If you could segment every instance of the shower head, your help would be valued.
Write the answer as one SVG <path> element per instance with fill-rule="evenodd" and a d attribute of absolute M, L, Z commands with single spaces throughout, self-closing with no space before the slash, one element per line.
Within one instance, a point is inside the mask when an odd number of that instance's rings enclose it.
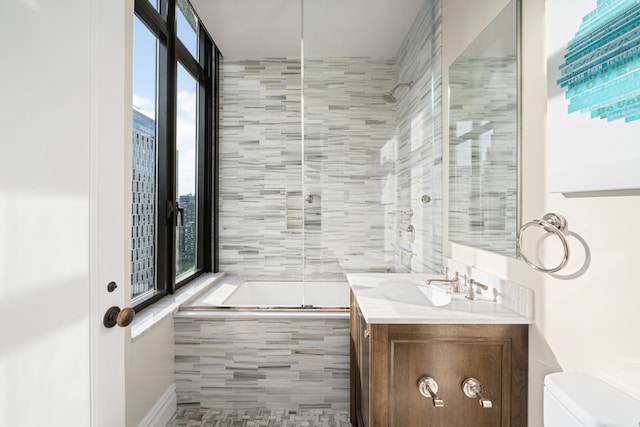
<path fill-rule="evenodd" d="M 408 86 L 410 90 L 411 89 L 413 85 L 413 82 L 408 83 L 400 83 L 395 86 L 388 94 L 384 94 L 383 97 L 384 101 L 388 103 L 396 103 L 397 99 L 394 95 L 395 91 L 400 87 L 404 86 Z"/>
<path fill-rule="evenodd" d="M 385 102 L 390 103 L 396 103 L 397 101 L 397 100 L 390 92 L 389 94 L 385 94 L 382 96 Z"/>

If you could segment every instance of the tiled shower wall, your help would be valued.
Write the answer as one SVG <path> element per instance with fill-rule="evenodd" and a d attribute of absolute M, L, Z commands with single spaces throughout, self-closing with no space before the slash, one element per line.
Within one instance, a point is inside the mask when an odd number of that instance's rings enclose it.
<path fill-rule="evenodd" d="M 387 59 L 355 58 L 331 58 L 305 61 L 304 160 L 302 156 L 302 126 L 300 112 L 300 61 L 287 59 L 267 59 L 222 63 L 220 189 L 220 269 L 227 272 L 261 276 L 301 276 L 303 262 L 306 276 L 330 278 L 343 272 L 343 266 L 355 269 L 381 267 L 385 262 L 392 267 L 393 251 L 385 252 L 383 228 L 385 219 L 381 203 L 380 149 L 394 134 L 393 108 L 384 103 L 382 96 L 393 85 L 394 61 Z M 313 201 L 305 201 L 306 196 L 313 196 Z"/>
<path fill-rule="evenodd" d="M 405 40 L 396 58 L 305 58 L 304 85 L 301 81 L 301 63 L 300 59 L 276 58 L 221 62 L 220 178 L 219 185 L 219 265 L 221 271 L 257 276 L 273 276 L 312 279 L 333 278 L 347 271 L 428 271 L 441 260 L 441 189 L 442 155 L 441 150 L 440 3 L 427 0 Z M 382 98 L 396 83 L 408 80 L 415 82 L 411 91 L 401 88 L 396 93 L 399 103 L 387 104 Z M 406 231 L 410 223 L 416 229 L 414 242 Z M 422 205 L 422 195 L 430 195 L 432 202 Z M 304 112 L 300 102 L 304 94 Z"/>
<path fill-rule="evenodd" d="M 291 199 L 297 193 L 300 205 L 301 179 L 301 67 L 299 59 L 276 58 L 235 62 L 225 61 L 221 62 L 219 174 L 219 267 L 221 271 L 259 276 L 300 276 L 302 249 L 301 218 L 296 224 L 293 210 L 287 210 L 287 206 L 296 204 Z"/>
<path fill-rule="evenodd" d="M 412 89 L 398 88 L 396 116 L 397 152 L 396 170 L 397 202 L 399 236 L 396 254 L 399 265 L 406 266 L 413 272 L 432 272 L 435 267 L 442 264 L 442 210 L 443 206 L 442 189 L 442 107 L 441 46 L 441 8 L 439 0 L 427 0 L 410 29 L 398 53 L 396 68 L 397 83 L 413 83 Z M 403 232 L 407 230 L 409 223 L 415 227 L 415 240 L 412 244 Z M 424 204 L 422 196 L 426 196 L 431 200 Z"/>
<path fill-rule="evenodd" d="M 318 227 L 305 227 L 305 274 L 306 278 L 322 277 L 347 271 L 383 271 L 393 268 L 394 246 L 385 245 L 385 206 L 394 204 L 395 200 L 385 200 L 381 192 L 383 178 L 394 171 L 394 165 L 381 162 L 381 148 L 394 137 L 394 109 L 383 101 L 383 95 L 393 84 L 395 60 L 389 59 L 352 58 L 305 59 L 304 96 L 304 182 L 305 194 L 320 195 L 320 223 Z M 311 206 L 305 202 L 305 212 Z"/>

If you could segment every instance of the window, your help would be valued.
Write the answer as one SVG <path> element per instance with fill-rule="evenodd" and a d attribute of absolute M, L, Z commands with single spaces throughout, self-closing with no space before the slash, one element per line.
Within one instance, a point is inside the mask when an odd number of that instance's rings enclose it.
<path fill-rule="evenodd" d="M 211 245 L 212 218 L 213 183 L 216 147 L 216 83 L 219 52 L 201 24 L 195 12 L 187 0 L 135 0 L 134 37 L 132 176 L 132 203 L 131 256 L 132 304 L 138 310 L 173 292 L 203 272 L 212 270 L 212 264 L 216 264 Z"/>
<path fill-rule="evenodd" d="M 156 119 L 157 60 L 158 40 L 136 16 L 134 22 L 133 118 L 132 164 L 133 168 L 132 181 L 132 268 L 131 275 L 133 300 L 142 299 L 155 293 L 156 285 L 155 267 L 156 263 L 155 251 L 156 201 Z"/>
<path fill-rule="evenodd" d="M 194 272 L 196 268 L 196 255 L 197 243 L 195 238 L 198 228 L 197 201 L 195 196 L 197 192 L 196 180 L 197 176 L 197 135 L 198 83 L 194 77 L 186 70 L 182 64 L 178 63 L 177 84 L 176 162 L 178 166 L 176 173 L 177 192 L 181 209 L 180 223 L 177 228 L 176 245 L 176 280 L 178 281 Z"/>

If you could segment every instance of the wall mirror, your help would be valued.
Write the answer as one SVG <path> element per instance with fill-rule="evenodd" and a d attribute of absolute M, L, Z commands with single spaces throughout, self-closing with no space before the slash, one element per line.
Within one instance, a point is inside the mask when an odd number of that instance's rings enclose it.
<path fill-rule="evenodd" d="M 449 67 L 449 241 L 516 258 L 516 234 L 520 223 L 519 171 L 520 117 L 519 96 L 520 76 L 519 57 L 520 5 L 518 0 L 512 0 L 487 27 Z"/>

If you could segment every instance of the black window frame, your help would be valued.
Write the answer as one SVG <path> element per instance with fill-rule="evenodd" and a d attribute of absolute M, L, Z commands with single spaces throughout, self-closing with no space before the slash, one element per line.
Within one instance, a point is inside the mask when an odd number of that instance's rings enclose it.
<path fill-rule="evenodd" d="M 179 0 L 159 0 L 158 9 L 147 0 L 135 0 L 135 14 L 158 39 L 157 113 L 156 119 L 157 169 L 156 205 L 156 248 L 155 252 L 156 268 L 156 287 L 154 295 L 136 302 L 133 309 L 140 311 L 182 287 L 205 272 L 218 271 L 217 241 L 218 146 L 219 66 L 221 54 L 198 16 L 198 58 L 194 58 L 177 36 L 176 8 Z M 177 66 L 178 62 L 196 79 L 200 93 L 198 97 L 197 158 L 197 235 L 195 272 L 179 282 L 175 282 L 175 244 L 178 215 L 173 207 L 178 199 L 176 184 L 176 156 Z"/>

